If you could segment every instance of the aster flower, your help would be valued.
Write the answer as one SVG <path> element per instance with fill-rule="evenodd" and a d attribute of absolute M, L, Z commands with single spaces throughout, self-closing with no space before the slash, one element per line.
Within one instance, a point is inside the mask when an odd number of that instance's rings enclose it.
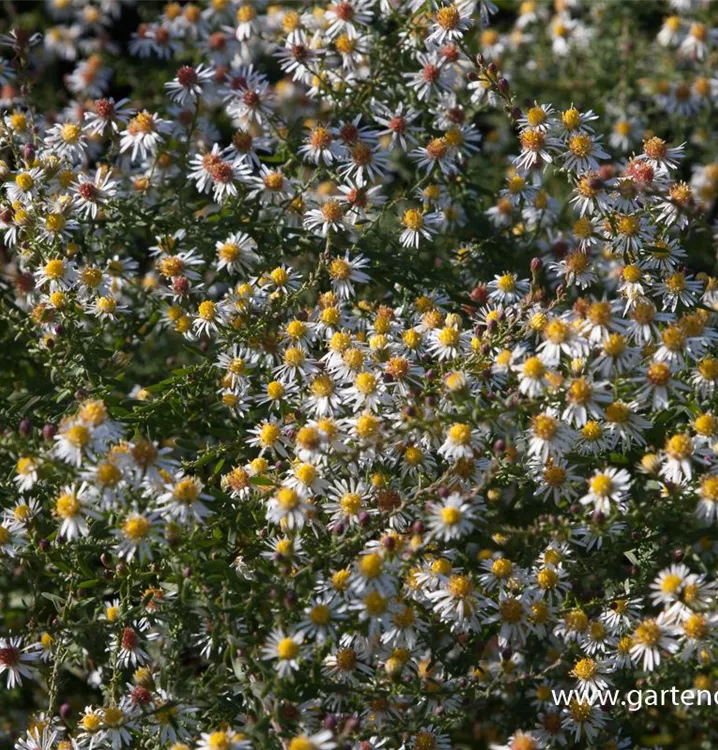
<path fill-rule="evenodd" d="M 11 689 L 22 684 L 23 678 L 30 679 L 36 679 L 36 670 L 30 665 L 39 658 L 39 644 L 30 644 L 23 647 L 23 637 L 11 637 L 9 638 L 0 638 L 0 675 L 5 675 L 7 688 Z"/>
<path fill-rule="evenodd" d="M 164 86 L 173 101 L 181 105 L 196 101 L 202 97 L 204 87 L 208 85 L 212 80 L 215 72 L 213 68 L 200 64 L 197 68 L 185 65 L 178 69 L 175 78 Z"/>

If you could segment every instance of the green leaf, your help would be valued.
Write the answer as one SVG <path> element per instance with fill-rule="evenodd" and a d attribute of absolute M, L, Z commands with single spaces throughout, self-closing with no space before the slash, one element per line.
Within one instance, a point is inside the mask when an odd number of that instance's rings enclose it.
<path fill-rule="evenodd" d="M 635 554 L 633 550 L 629 550 L 629 551 L 624 552 L 624 556 L 634 565 L 638 565 L 639 561 Z"/>
<path fill-rule="evenodd" d="M 78 589 L 87 589 L 92 588 L 101 583 L 101 579 L 94 579 L 92 580 L 88 580 L 83 582 L 78 585 Z"/>

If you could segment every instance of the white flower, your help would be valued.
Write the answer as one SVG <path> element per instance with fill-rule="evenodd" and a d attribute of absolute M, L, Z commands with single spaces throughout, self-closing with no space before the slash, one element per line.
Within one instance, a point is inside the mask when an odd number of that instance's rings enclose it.
<path fill-rule="evenodd" d="M 86 518 L 100 519 L 102 515 L 93 508 L 93 502 L 88 491 L 88 486 L 83 483 L 80 487 L 70 486 L 65 487 L 55 500 L 54 513 L 61 521 L 59 533 L 69 541 L 89 534 L 89 528 L 86 522 Z"/>
<path fill-rule="evenodd" d="M 75 262 L 59 258 L 54 258 L 47 261 L 40 269 L 35 272 L 38 287 L 48 286 L 50 292 L 66 290 L 71 288 L 74 284 L 77 277 Z"/>
<path fill-rule="evenodd" d="M 399 238 L 402 246 L 418 248 L 422 238 L 430 241 L 437 230 L 433 227 L 441 221 L 441 216 L 440 212 L 435 212 L 425 213 L 418 209 L 412 208 L 405 211 L 402 216 L 401 223 L 405 227 Z"/>
<path fill-rule="evenodd" d="M 574 440 L 574 432 L 560 420 L 554 411 L 550 410 L 532 417 L 529 433 L 529 453 L 544 462 L 549 458 L 559 458 L 569 450 Z"/>
<path fill-rule="evenodd" d="M 165 485 L 166 491 L 157 497 L 158 509 L 169 517 L 178 520 L 185 525 L 191 520 L 201 524 L 211 512 L 201 500 L 209 501 L 213 499 L 211 495 L 202 492 L 203 484 L 196 476 L 186 476 L 181 471 L 173 480 Z"/>
<path fill-rule="evenodd" d="M 268 521 L 277 524 L 282 524 L 291 529 L 301 529 L 304 525 L 309 507 L 297 490 L 288 486 L 282 486 L 268 502 L 266 515 Z"/>
<path fill-rule="evenodd" d="M 131 160 L 145 159 L 149 156 L 154 156 L 163 136 L 170 129 L 170 123 L 160 118 L 156 112 L 152 114 L 144 110 L 131 119 L 122 135 L 120 143 L 120 152 L 124 153 L 131 150 Z"/>
<path fill-rule="evenodd" d="M 11 689 L 22 684 L 22 678 L 36 679 L 36 671 L 30 665 L 39 658 L 41 650 L 40 644 L 32 644 L 22 647 L 23 640 L 20 636 L 9 638 L 0 638 L 0 675 L 7 673 L 6 678 L 7 689 Z"/>
<path fill-rule="evenodd" d="M 666 651 L 671 654 L 676 652 L 679 648 L 679 644 L 674 640 L 679 631 L 667 619 L 666 614 L 662 612 L 658 617 L 644 620 L 638 624 L 632 634 L 633 645 L 630 650 L 630 655 L 635 662 L 642 664 L 642 670 L 650 672 L 657 668 L 661 661 L 661 651 Z"/>
<path fill-rule="evenodd" d="M 584 505 L 593 505 L 595 511 L 608 515 L 611 510 L 611 503 L 625 513 L 628 494 L 632 481 L 629 472 L 624 469 L 618 469 L 611 466 L 603 470 L 595 472 L 589 482 L 589 492 L 580 499 L 580 503 Z"/>
<path fill-rule="evenodd" d="M 428 506 L 429 518 L 428 523 L 431 535 L 448 542 L 466 535 L 471 531 L 478 516 L 480 505 L 466 500 L 458 493 L 453 493 L 442 502 L 432 503 Z"/>
<path fill-rule="evenodd" d="M 203 90 L 212 79 L 215 73 L 214 68 L 200 64 L 197 68 L 185 65 L 178 69 L 176 76 L 173 80 L 164 84 L 165 89 L 168 91 L 172 100 L 180 105 L 184 105 L 188 102 L 195 102 L 202 96 Z"/>
<path fill-rule="evenodd" d="M 120 125 L 124 125 L 136 111 L 125 106 L 130 99 L 122 99 L 116 102 L 111 96 L 106 99 L 100 99 L 94 102 L 94 111 L 84 112 L 85 124 L 84 129 L 92 136 L 108 135 L 108 131 L 118 133 Z"/>
<path fill-rule="evenodd" d="M 66 158 L 69 161 L 81 161 L 87 147 L 87 140 L 80 125 L 69 121 L 62 123 L 58 123 L 48 130 L 46 137 L 47 144 L 50 149 L 59 156 Z"/>
<path fill-rule="evenodd" d="M 217 253 L 217 270 L 227 270 L 230 274 L 235 274 L 242 270 L 251 269 L 260 259 L 256 252 L 258 244 L 248 234 L 241 232 L 231 233 L 224 241 L 218 241 L 215 246 Z"/>
<path fill-rule="evenodd" d="M 424 40 L 427 44 L 432 43 L 442 45 L 448 42 L 461 39 L 466 31 L 472 27 L 474 22 L 471 16 L 475 3 L 464 0 L 456 0 L 448 5 L 441 5 L 434 15 L 434 24 L 431 34 Z"/>
<path fill-rule="evenodd" d="M 82 172 L 79 176 L 77 184 L 73 188 L 76 203 L 80 214 L 93 219 L 97 217 L 99 208 L 115 197 L 117 193 L 117 184 L 111 177 L 111 172 L 98 168 L 93 179 Z"/>
<path fill-rule="evenodd" d="M 448 460 L 455 461 L 462 458 L 472 458 L 475 450 L 479 447 L 479 437 L 477 433 L 473 431 L 469 425 L 456 422 L 447 431 L 445 440 L 438 452 Z"/>
<path fill-rule="evenodd" d="M 304 637 L 302 633 L 297 632 L 287 635 L 283 629 L 275 629 L 262 649 L 263 658 L 267 660 L 275 660 L 275 667 L 281 679 L 290 677 L 293 672 L 299 669 L 302 652 L 302 644 Z"/>

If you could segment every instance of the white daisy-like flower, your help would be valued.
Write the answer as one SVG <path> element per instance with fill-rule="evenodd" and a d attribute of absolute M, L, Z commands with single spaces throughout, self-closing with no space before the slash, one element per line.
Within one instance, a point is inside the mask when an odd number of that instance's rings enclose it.
<path fill-rule="evenodd" d="M 180 472 L 173 480 L 165 485 L 166 491 L 157 497 L 158 509 L 169 517 L 175 519 L 185 524 L 192 520 L 201 524 L 211 512 L 202 501 L 212 501 L 212 496 L 203 491 L 203 483 L 197 477 L 187 476 Z"/>
<path fill-rule="evenodd" d="M 514 303 L 521 299 L 529 290 L 529 284 L 528 280 L 518 278 L 516 274 L 511 272 L 507 272 L 500 275 L 496 275 L 492 281 L 488 283 L 488 289 L 490 290 L 489 299 L 501 305 Z"/>
<path fill-rule="evenodd" d="M 35 643 L 23 646 L 23 639 L 19 637 L 11 637 L 9 638 L 0 638 L 0 676 L 6 673 L 6 684 L 8 689 L 12 689 L 22 684 L 22 678 L 35 679 L 37 673 L 31 665 L 39 658 L 42 649 L 40 643 Z"/>
<path fill-rule="evenodd" d="M 165 88 L 173 101 L 181 105 L 196 101 L 201 98 L 205 87 L 211 82 L 215 74 L 214 68 L 201 64 L 196 67 L 186 65 L 179 68 L 174 79 L 164 84 Z"/>
<path fill-rule="evenodd" d="M 78 176 L 78 181 L 73 187 L 77 207 L 80 214 L 93 219 L 97 218 L 99 209 L 104 208 L 105 204 L 117 195 L 117 183 L 112 179 L 110 171 L 98 168 L 93 178 L 83 173 Z"/>
<path fill-rule="evenodd" d="M 69 161 L 79 162 L 83 159 L 87 146 L 87 139 L 80 125 L 73 122 L 68 121 L 63 123 L 58 123 L 48 130 L 46 137 L 47 145 L 53 152 Z"/>
<path fill-rule="evenodd" d="M 40 269 L 35 272 L 35 276 L 37 284 L 40 288 L 47 286 L 49 292 L 61 291 L 65 291 L 71 288 L 75 283 L 77 279 L 77 273 L 75 264 L 73 261 L 62 258 L 50 258 Z"/>
<path fill-rule="evenodd" d="M 662 612 L 657 618 L 651 618 L 641 621 L 635 628 L 632 634 L 633 645 L 630 650 L 631 658 L 637 663 L 641 664 L 643 670 L 650 672 L 657 668 L 661 662 L 661 652 L 666 651 L 671 655 L 680 649 L 676 637 L 680 631 L 667 618 L 666 614 Z"/>
<path fill-rule="evenodd" d="M 93 500 L 87 485 L 83 483 L 79 488 L 75 486 L 66 486 L 55 499 L 53 511 L 61 522 L 59 533 L 66 539 L 70 541 L 89 534 L 89 528 L 86 521 L 87 518 L 100 519 L 101 515 L 93 506 Z"/>
<path fill-rule="evenodd" d="M 100 136 L 107 135 L 112 132 L 118 133 L 121 125 L 125 124 L 136 111 L 125 106 L 129 103 L 129 99 L 124 98 L 116 102 L 111 96 L 110 98 L 95 100 L 92 111 L 85 112 L 84 116 L 85 122 L 84 129 L 92 136 Z"/>
<path fill-rule="evenodd" d="M 458 422 L 451 425 L 447 431 L 444 443 L 440 447 L 438 452 L 448 460 L 455 461 L 464 458 L 472 458 L 475 451 L 479 449 L 480 445 L 480 436 L 467 424 Z"/>
<path fill-rule="evenodd" d="M 248 270 L 258 263 L 260 259 L 257 253 L 257 242 L 247 234 L 242 232 L 231 233 L 224 241 L 218 241 L 215 246 L 217 255 L 216 268 L 220 271 L 225 270 L 232 274 L 236 274 L 240 271 Z"/>
<path fill-rule="evenodd" d="M 281 524 L 290 529 L 301 529 L 306 522 L 309 506 L 298 491 L 292 487 L 283 486 L 272 496 L 267 505 L 267 520 L 276 524 Z"/>
<path fill-rule="evenodd" d="M 142 160 L 154 156 L 160 143 L 163 139 L 163 135 L 169 131 L 171 125 L 168 121 L 161 119 L 157 113 L 150 113 L 145 109 L 130 120 L 120 139 L 120 153 L 131 151 L 131 161 Z"/>
<path fill-rule="evenodd" d="M 304 637 L 300 631 L 288 634 L 282 629 L 275 629 L 262 649 L 263 659 L 275 661 L 275 668 L 281 678 L 287 678 L 299 669 L 302 655 L 302 645 Z"/>
<path fill-rule="evenodd" d="M 621 512 L 625 512 L 628 495 L 632 482 L 630 473 L 624 469 L 618 469 L 614 467 L 608 467 L 604 470 L 595 472 L 589 482 L 589 492 L 580 499 L 580 503 L 584 505 L 592 505 L 594 510 L 607 516 L 610 512 L 613 503 Z"/>
<path fill-rule="evenodd" d="M 575 436 L 572 430 L 560 420 L 557 413 L 553 410 L 549 410 L 532 417 L 528 435 L 528 452 L 545 463 L 550 458 L 556 459 L 562 457 L 571 447 Z"/>
<path fill-rule="evenodd" d="M 430 532 L 433 536 L 448 542 L 466 535 L 472 530 L 479 515 L 480 508 L 478 504 L 467 500 L 458 493 L 453 493 L 443 501 L 429 504 L 428 509 L 429 518 L 428 523 Z"/>

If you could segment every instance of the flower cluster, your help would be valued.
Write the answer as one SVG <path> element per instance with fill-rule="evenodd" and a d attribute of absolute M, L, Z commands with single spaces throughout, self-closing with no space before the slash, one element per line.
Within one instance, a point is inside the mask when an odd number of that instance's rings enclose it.
<path fill-rule="evenodd" d="M 237 750 L 283 747 L 287 750 L 614 747 L 705 747 L 718 740 L 708 719 L 604 709 L 594 698 L 607 687 L 666 686 L 713 690 L 718 636 L 718 279 L 714 275 L 718 183 L 714 11 L 706 1 L 674 0 L 637 13 L 614 1 L 495 4 L 486 0 L 341 0 L 301 4 L 213 0 L 205 5 L 47 0 L 45 12 L 20 13 L 0 41 L 0 198 L 3 430 L 0 434 L 0 687 L 8 718 L 0 737 L 19 750 Z M 557 706 L 553 691 L 574 689 L 574 699 Z"/>

